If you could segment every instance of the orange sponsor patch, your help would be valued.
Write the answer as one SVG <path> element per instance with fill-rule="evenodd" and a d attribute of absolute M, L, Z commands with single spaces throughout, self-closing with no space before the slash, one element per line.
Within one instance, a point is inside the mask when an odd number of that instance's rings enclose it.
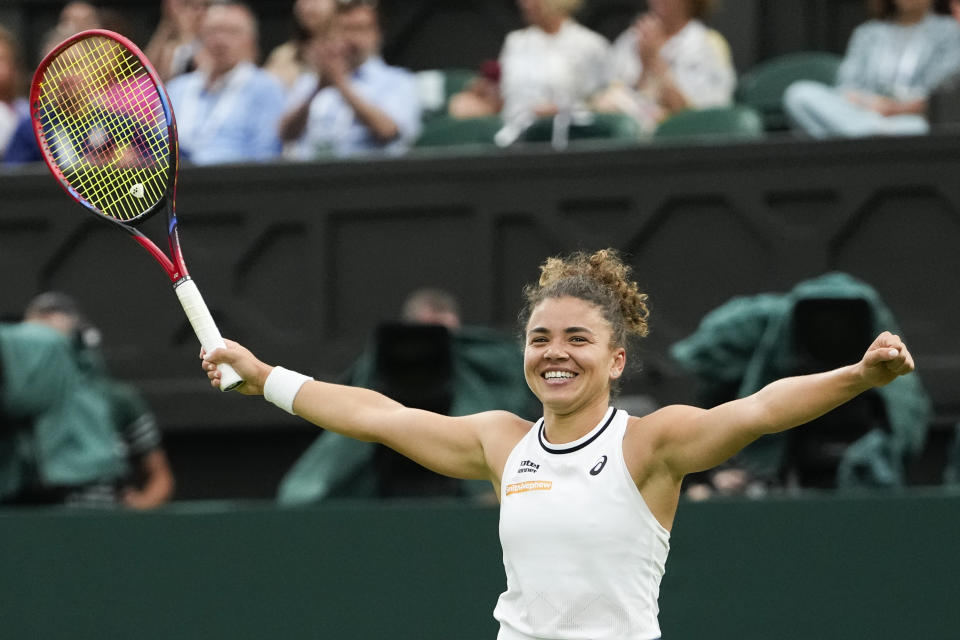
<path fill-rule="evenodd" d="M 508 496 L 513 494 L 534 491 L 544 491 L 551 490 L 552 486 L 552 481 L 526 481 L 507 485 L 506 490 L 506 495 Z"/>

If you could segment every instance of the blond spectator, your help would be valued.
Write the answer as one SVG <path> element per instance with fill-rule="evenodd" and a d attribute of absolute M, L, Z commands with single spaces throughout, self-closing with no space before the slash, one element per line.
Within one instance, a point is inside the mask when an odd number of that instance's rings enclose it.
<path fill-rule="evenodd" d="M 586 110 L 587 101 L 609 83 L 610 46 L 605 38 L 576 22 L 572 15 L 582 4 L 582 0 L 517 0 L 528 27 L 508 33 L 500 54 L 500 87 L 504 103 L 502 112 L 505 127 L 498 135 L 498 143 L 505 145 L 513 142 L 539 117 L 550 117 L 559 113 Z"/>
<path fill-rule="evenodd" d="M 724 106 L 731 103 L 736 82 L 736 76 L 728 44 L 720 33 L 706 26 L 704 22 L 712 6 L 712 0 L 649 0 L 650 11 L 640 16 L 631 27 L 618 37 L 613 46 L 613 86 L 596 101 L 594 106 L 601 111 L 618 111 L 627 113 L 636 118 L 644 130 L 650 131 L 671 114 L 684 109 Z"/>

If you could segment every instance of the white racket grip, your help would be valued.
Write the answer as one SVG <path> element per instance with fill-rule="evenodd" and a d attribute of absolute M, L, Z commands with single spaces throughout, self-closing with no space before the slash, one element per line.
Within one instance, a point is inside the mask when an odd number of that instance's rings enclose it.
<path fill-rule="evenodd" d="M 187 278 L 174 285 L 174 289 L 190 323 L 205 351 L 209 352 L 215 349 L 226 347 L 225 343 L 201 295 L 195 282 L 191 279 Z M 227 391 L 239 386 L 243 381 L 239 374 L 229 365 L 225 363 L 218 365 L 221 376 L 220 391 Z"/>

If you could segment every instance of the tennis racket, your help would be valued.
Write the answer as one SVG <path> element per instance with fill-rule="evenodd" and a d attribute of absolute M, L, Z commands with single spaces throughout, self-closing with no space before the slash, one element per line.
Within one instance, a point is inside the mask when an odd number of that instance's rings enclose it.
<path fill-rule="evenodd" d="M 73 35 L 55 48 L 41 61 L 32 81 L 30 99 L 34 131 L 47 166 L 70 196 L 98 217 L 125 230 L 162 265 L 194 331 L 206 351 L 226 346 L 194 281 L 190 278 L 180 247 L 175 204 L 178 169 L 178 147 L 175 117 L 160 79 L 144 55 L 130 40 L 107 30 L 89 30 Z M 170 257 L 136 227 L 162 209 L 166 210 Z M 221 390 L 230 390 L 244 382 L 230 365 L 221 364 Z"/>

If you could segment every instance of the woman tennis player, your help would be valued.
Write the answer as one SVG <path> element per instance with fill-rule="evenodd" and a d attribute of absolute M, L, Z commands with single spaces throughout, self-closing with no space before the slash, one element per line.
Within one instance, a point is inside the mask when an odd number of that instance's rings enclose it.
<path fill-rule="evenodd" d="M 204 355 L 203 367 L 215 388 L 219 383 L 218 363 L 230 363 L 247 382 L 239 389 L 246 394 L 264 394 L 267 400 L 324 428 L 358 439 L 382 443 L 437 472 L 458 478 L 491 480 L 500 500 L 500 532 L 507 583 L 493 614 L 500 623 L 499 640 L 532 640 L 538 638 L 609 640 L 652 640 L 660 637 L 657 600 L 684 475 L 717 466 L 763 434 L 782 431 L 810 421 L 872 387 L 884 385 L 914 369 L 912 357 L 899 337 L 886 332 L 877 337 L 858 363 L 827 372 L 775 381 L 753 395 L 706 410 L 688 406 L 670 406 L 644 417 L 632 417 L 610 406 L 611 390 L 624 371 L 629 339 L 647 334 L 646 297 L 629 278 L 629 269 L 611 249 L 545 261 L 538 285 L 526 287 L 524 368 L 527 383 L 543 404 L 543 417 L 534 424 L 502 411 L 453 418 L 407 408 L 374 391 L 322 383 L 283 368 L 266 365 L 237 343 Z"/>

